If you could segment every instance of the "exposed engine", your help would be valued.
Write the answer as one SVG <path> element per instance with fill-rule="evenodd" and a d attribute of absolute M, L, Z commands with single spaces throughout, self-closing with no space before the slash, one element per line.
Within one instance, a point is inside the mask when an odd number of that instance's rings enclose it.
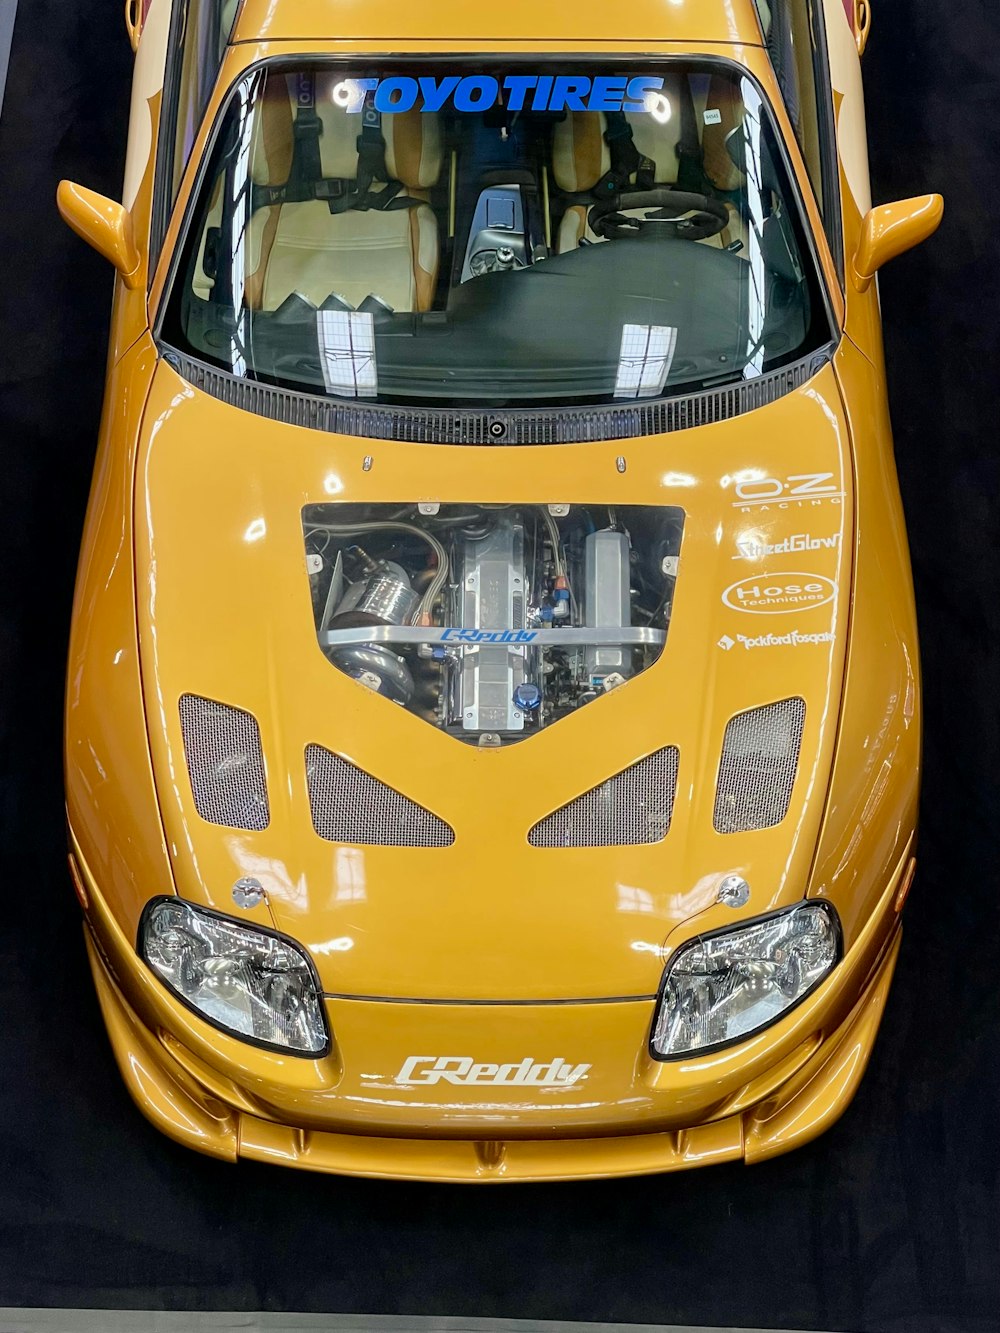
<path fill-rule="evenodd" d="M 520 739 L 623 684 L 657 660 L 666 639 L 677 572 L 684 518 L 680 509 L 662 507 L 451 505 L 314 505 L 302 514 L 316 627 L 321 646 L 333 664 L 365 686 L 472 744 L 499 745 Z"/>

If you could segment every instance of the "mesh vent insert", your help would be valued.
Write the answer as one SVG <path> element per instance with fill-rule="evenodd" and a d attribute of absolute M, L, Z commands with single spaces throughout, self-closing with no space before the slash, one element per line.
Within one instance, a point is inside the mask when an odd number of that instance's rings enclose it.
<path fill-rule="evenodd" d="M 721 754 L 714 812 L 714 828 L 721 833 L 747 832 L 776 826 L 786 817 L 797 771 L 806 707 L 803 698 L 793 698 L 739 714 L 731 719 L 726 730 Z"/>
<path fill-rule="evenodd" d="M 187 693 L 178 701 L 185 756 L 197 813 L 207 822 L 227 827 L 255 831 L 264 830 L 269 824 L 269 806 L 263 754 L 258 723 L 249 712 Z"/>
<path fill-rule="evenodd" d="M 424 847 L 443 847 L 452 845 L 456 837 L 451 827 L 437 816 L 349 762 L 316 744 L 306 748 L 306 769 L 313 826 L 319 836 L 331 842 L 389 846 Z"/>
<path fill-rule="evenodd" d="M 590 847 L 652 844 L 663 840 L 670 826 L 676 792 L 679 752 L 676 747 L 665 747 L 631 766 L 538 822 L 528 833 L 529 844 L 539 847 Z"/>

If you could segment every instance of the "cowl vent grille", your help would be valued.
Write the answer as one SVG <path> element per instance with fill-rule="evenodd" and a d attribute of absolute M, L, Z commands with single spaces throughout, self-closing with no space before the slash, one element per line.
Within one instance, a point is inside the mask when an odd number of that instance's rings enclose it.
<path fill-rule="evenodd" d="M 201 818 L 212 824 L 251 831 L 263 831 L 269 824 L 269 806 L 264 761 L 258 723 L 249 712 L 188 693 L 178 701 L 185 756 L 196 809 Z"/>
<path fill-rule="evenodd" d="M 739 714 L 731 719 L 726 729 L 720 762 L 714 814 L 714 828 L 721 833 L 747 832 L 772 827 L 780 823 L 787 814 L 797 770 L 806 709 L 804 699 L 793 698 Z"/>
<path fill-rule="evenodd" d="M 533 827 L 528 834 L 529 844 L 538 847 L 588 847 L 655 844 L 665 837 L 671 822 L 676 792 L 679 756 L 678 748 L 666 747 L 638 762 L 552 813 Z"/>
<path fill-rule="evenodd" d="M 537 445 L 625 439 L 688 429 L 733 418 L 771 403 L 801 387 L 830 360 L 831 348 L 825 348 L 786 367 L 731 385 L 637 405 L 483 410 L 366 405 L 346 403 L 237 377 L 164 346 L 164 359 L 189 383 L 227 404 L 288 424 L 362 438 L 459 445 Z"/>
<path fill-rule="evenodd" d="M 313 826 L 319 836 L 331 842 L 374 846 L 449 847 L 455 840 L 454 832 L 448 824 L 418 804 L 339 756 L 314 743 L 306 748 L 306 769 Z"/>

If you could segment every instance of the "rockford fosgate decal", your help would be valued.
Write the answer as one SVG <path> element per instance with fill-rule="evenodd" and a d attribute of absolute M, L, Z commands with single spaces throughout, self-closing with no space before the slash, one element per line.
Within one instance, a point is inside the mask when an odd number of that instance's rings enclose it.
<path fill-rule="evenodd" d="M 430 77 L 400 77 L 345 79 L 333 87 L 333 101 L 349 114 L 361 114 L 367 102 L 382 114 L 410 112 L 420 101 L 420 111 L 433 114 L 447 108 L 462 113 L 481 113 L 497 105 L 502 89 L 506 108 L 512 112 L 530 111 L 537 112 L 591 111 L 669 114 L 669 102 L 664 112 L 664 76 L 552 76 L 526 73 L 506 76 L 502 80 L 490 75 Z"/>
<path fill-rule="evenodd" d="M 803 634 L 794 630 L 782 636 L 770 633 L 755 637 L 749 637 L 738 633 L 734 639 L 726 634 L 719 640 L 717 646 L 727 652 L 739 645 L 748 650 L 759 648 L 768 648 L 833 642 L 835 637 L 833 631 Z"/>
<path fill-rule="evenodd" d="M 499 1065 L 491 1063 L 476 1063 L 471 1056 L 413 1056 L 406 1059 L 394 1080 L 396 1084 L 429 1086 L 444 1082 L 461 1086 L 511 1086 L 568 1087 L 585 1080 L 592 1066 L 588 1064 L 573 1065 L 561 1058 L 536 1063 L 530 1056 L 518 1062 Z"/>
<path fill-rule="evenodd" d="M 835 482 L 833 472 L 811 474 L 797 474 L 783 478 L 770 477 L 738 480 L 735 487 L 734 507 L 745 510 L 774 507 L 783 509 L 834 502 L 839 503 L 845 497 L 842 488 Z"/>
<path fill-rule="evenodd" d="M 757 614 L 791 614 L 822 606 L 832 601 L 836 595 L 836 585 L 823 575 L 793 572 L 786 574 L 755 578 L 751 576 L 731 585 L 722 595 L 722 602 L 733 610 Z"/>
<path fill-rule="evenodd" d="M 732 556 L 733 560 L 757 561 L 770 556 L 828 549 L 838 549 L 842 535 L 838 532 L 826 537 L 814 537 L 808 533 L 795 534 L 775 543 L 766 543 L 752 536 L 739 539 L 736 543 L 738 553 Z"/>

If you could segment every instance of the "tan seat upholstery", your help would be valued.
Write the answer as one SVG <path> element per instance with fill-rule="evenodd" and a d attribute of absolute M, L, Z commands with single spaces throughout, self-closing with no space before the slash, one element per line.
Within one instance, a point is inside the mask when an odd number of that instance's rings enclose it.
<path fill-rule="evenodd" d="M 569 193 L 582 193 L 592 190 L 611 167 L 610 150 L 605 138 L 607 119 L 601 112 L 571 112 L 555 129 L 553 144 L 553 177 L 558 187 Z M 700 130 L 704 172 L 718 189 L 731 192 L 739 188 L 744 178 L 731 160 L 725 145 L 726 136 L 741 122 L 741 102 L 732 81 L 712 76 L 701 98 L 695 95 L 695 121 Z M 665 121 L 651 112 L 626 113 L 637 151 L 655 163 L 655 182 L 659 185 L 676 185 L 680 166 L 679 150 L 682 135 L 681 94 L 679 80 L 667 80 L 663 90 L 672 112 Z M 588 226 L 589 205 L 572 205 L 566 210 L 558 230 L 557 247 L 559 254 L 577 248 L 583 239 L 593 243 L 602 241 Z M 720 233 L 702 242 L 718 248 L 744 236 L 737 209 L 727 204 L 732 222 Z M 718 113 L 709 116 L 710 124 L 705 123 L 705 112 Z"/>
<path fill-rule="evenodd" d="M 275 310 L 294 292 L 321 306 L 334 293 L 356 307 L 369 295 L 376 295 L 397 311 L 423 311 L 433 302 L 439 259 L 439 240 L 436 216 L 427 204 L 387 211 L 372 209 L 332 213 L 325 199 L 268 206 L 255 211 L 247 235 L 246 296 L 251 309 Z M 382 116 L 388 176 L 402 183 L 406 197 L 421 197 L 437 181 L 442 160 L 439 117 L 415 111 Z M 251 177 L 256 185 L 283 187 L 291 173 L 294 148 L 293 84 L 280 77 L 271 77 L 259 111 L 251 162 Z M 315 106 L 323 127 L 319 145 L 323 178 L 356 181 L 358 170 L 357 139 L 361 129 L 360 115 L 349 115 L 333 102 L 331 75 L 316 79 Z"/>

